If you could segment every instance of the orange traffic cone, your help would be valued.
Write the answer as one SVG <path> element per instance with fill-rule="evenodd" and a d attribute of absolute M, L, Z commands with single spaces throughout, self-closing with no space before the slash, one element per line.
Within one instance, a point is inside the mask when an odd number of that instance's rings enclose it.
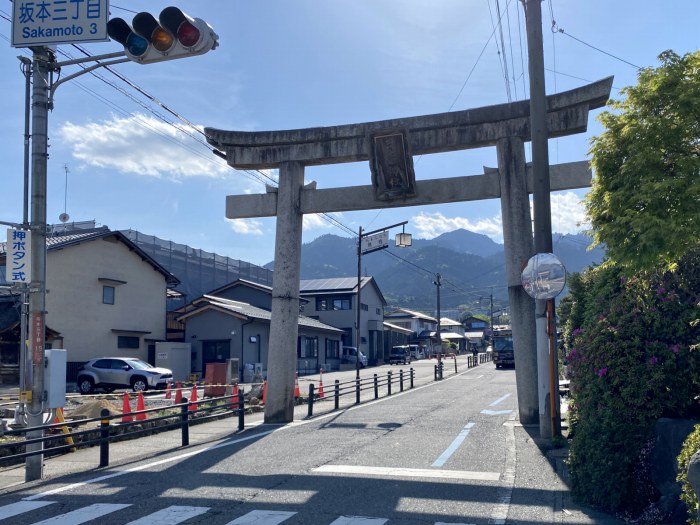
<path fill-rule="evenodd" d="M 136 412 L 145 410 L 145 405 L 143 395 L 141 391 L 138 392 L 137 401 L 137 405 L 136 409 L 138 411 Z M 137 413 L 135 417 L 136 421 L 142 421 L 147 419 L 147 415 L 144 413 Z"/>
<path fill-rule="evenodd" d="M 318 390 L 318 397 L 319 399 L 324 397 L 324 392 L 323 381 L 322 376 L 323 378 L 323 370 L 321 367 L 320 372 L 320 382 Z"/>
<path fill-rule="evenodd" d="M 263 406 L 266 402 L 266 392 L 267 388 L 266 379 L 263 384 L 262 401 Z"/>
<path fill-rule="evenodd" d="M 122 423 L 129 423 L 133 421 L 133 417 L 131 415 L 131 410 L 129 394 L 125 391 L 123 397 L 122 419 Z"/>
<path fill-rule="evenodd" d="M 181 382 L 177 382 L 177 385 L 175 399 L 174 403 L 177 404 L 181 404 L 182 402 L 182 393 Z"/>
<path fill-rule="evenodd" d="M 198 398 L 197 397 L 197 387 L 195 383 L 192 388 L 190 401 L 192 402 L 189 406 L 189 410 L 191 411 L 195 411 L 199 408 L 196 402 Z"/>
<path fill-rule="evenodd" d="M 298 378 L 298 372 L 295 372 L 295 380 L 294 397 L 296 398 L 300 397 L 300 392 Z"/>
<path fill-rule="evenodd" d="M 165 395 L 165 399 L 171 399 L 172 394 L 171 391 L 171 383 L 168 383 L 166 387 Z"/>

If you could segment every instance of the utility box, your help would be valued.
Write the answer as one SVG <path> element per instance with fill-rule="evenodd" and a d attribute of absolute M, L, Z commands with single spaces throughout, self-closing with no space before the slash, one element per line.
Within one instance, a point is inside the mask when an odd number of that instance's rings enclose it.
<path fill-rule="evenodd" d="M 167 368 L 173 371 L 173 381 L 186 381 L 189 377 L 191 373 L 191 343 L 165 342 L 156 342 L 155 359 L 155 367 Z"/>
<path fill-rule="evenodd" d="M 47 408 L 64 408 L 66 401 L 66 384 L 67 352 L 65 349 L 47 349 L 45 353 L 44 388 Z"/>

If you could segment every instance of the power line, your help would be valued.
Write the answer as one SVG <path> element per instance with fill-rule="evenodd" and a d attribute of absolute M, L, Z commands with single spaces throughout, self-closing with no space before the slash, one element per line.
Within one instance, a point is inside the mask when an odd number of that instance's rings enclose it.
<path fill-rule="evenodd" d="M 629 65 L 637 69 L 637 70 L 641 70 L 643 68 L 628 61 L 601 49 L 578 38 L 566 32 L 563 28 L 559 28 L 554 20 L 551 30 L 555 33 L 559 33 L 569 37 L 576 41 L 597 51 L 613 58 L 619 61 Z"/>

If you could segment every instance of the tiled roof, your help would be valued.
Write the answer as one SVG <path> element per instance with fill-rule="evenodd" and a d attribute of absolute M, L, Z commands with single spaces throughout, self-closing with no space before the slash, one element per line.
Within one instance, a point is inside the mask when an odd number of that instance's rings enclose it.
<path fill-rule="evenodd" d="M 341 291 L 355 291 L 357 286 L 357 277 L 343 277 L 339 278 L 328 278 L 322 279 L 300 280 L 300 292 L 303 293 L 319 292 L 324 291 L 332 291 L 336 292 Z M 372 278 L 369 277 L 362 277 L 362 287 Z"/>
<path fill-rule="evenodd" d="M 403 308 L 399 308 L 389 313 L 385 313 L 385 318 L 415 318 L 422 319 L 430 321 L 437 323 L 437 319 L 422 313 Z"/>
<path fill-rule="evenodd" d="M 203 307 L 210 306 L 216 307 L 251 318 L 270 321 L 271 317 L 271 311 L 242 302 L 230 300 L 214 296 L 205 295 L 202 302 L 200 303 Z M 299 326 L 321 330 L 342 333 L 342 330 L 323 323 L 314 319 L 299 315 Z M 197 313 L 201 308 L 183 315 L 188 316 Z"/>

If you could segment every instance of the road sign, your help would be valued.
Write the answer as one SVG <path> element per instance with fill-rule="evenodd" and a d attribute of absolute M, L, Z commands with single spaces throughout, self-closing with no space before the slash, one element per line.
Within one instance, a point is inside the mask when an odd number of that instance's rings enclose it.
<path fill-rule="evenodd" d="M 6 281 L 9 283 L 30 283 L 31 279 L 31 232 L 27 230 L 7 229 L 6 268 Z"/>
<path fill-rule="evenodd" d="M 385 230 L 371 235 L 361 237 L 361 253 L 364 254 L 368 253 L 388 247 L 389 231 Z"/>
<path fill-rule="evenodd" d="M 11 46 L 16 47 L 24 47 L 73 43 L 108 41 L 107 24 L 109 13 L 109 0 L 44 0 L 40 1 L 22 0 L 14 0 L 13 5 L 12 34 Z"/>

